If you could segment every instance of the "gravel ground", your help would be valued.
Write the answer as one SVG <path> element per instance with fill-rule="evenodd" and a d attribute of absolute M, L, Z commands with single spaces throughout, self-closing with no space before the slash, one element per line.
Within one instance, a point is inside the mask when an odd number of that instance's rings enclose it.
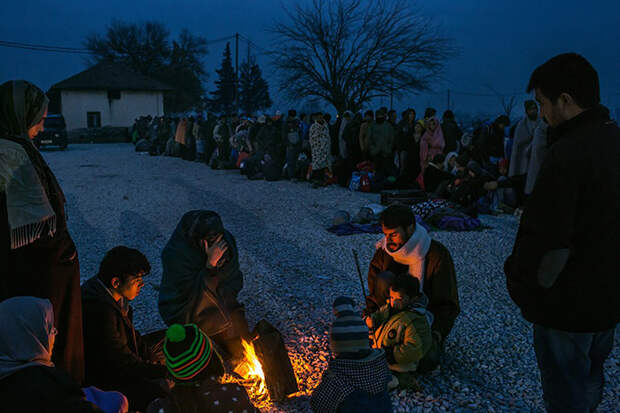
<path fill-rule="evenodd" d="M 192 209 L 212 209 L 221 215 L 225 225 L 237 238 L 245 285 L 240 297 L 245 304 L 251 326 L 264 317 L 283 332 L 297 374 L 302 395 L 270 407 L 269 411 L 309 411 L 308 394 L 316 386 L 329 357 L 327 333 L 331 317 L 331 303 L 335 297 L 346 293 L 361 302 L 361 292 L 351 252 L 352 247 L 358 250 L 362 266 L 366 267 L 372 256 L 377 235 L 336 236 L 324 230 L 337 209 L 354 213 L 365 204 L 378 201 L 378 195 L 351 192 L 338 187 L 315 189 L 304 183 L 250 181 L 236 171 L 214 171 L 202 164 L 185 162 L 179 159 L 136 154 L 130 144 L 70 145 L 66 152 L 49 151 L 44 154 L 66 193 L 70 231 L 78 247 L 83 281 L 95 274 L 100 260 L 109 248 L 121 244 L 140 249 L 149 259 L 153 269 L 140 296 L 133 303 L 137 326 L 143 333 L 165 327 L 157 311 L 157 287 L 161 276 L 160 252 L 182 215 Z M 462 310 L 448 341 L 440 370 L 420 380 L 424 388 L 420 393 L 402 391 L 391 393 L 395 410 L 399 412 L 542 411 L 541 390 L 532 344 L 531 326 L 523 320 L 507 293 L 502 269 L 504 260 L 511 250 L 518 223 L 512 216 L 482 217 L 483 223 L 493 228 L 480 232 L 459 233 L 435 232 L 431 235 L 450 249 L 456 266 Z M 619 411 L 620 385 L 620 335 L 617 331 L 614 350 L 607 362 L 605 395 L 599 411 Z"/>

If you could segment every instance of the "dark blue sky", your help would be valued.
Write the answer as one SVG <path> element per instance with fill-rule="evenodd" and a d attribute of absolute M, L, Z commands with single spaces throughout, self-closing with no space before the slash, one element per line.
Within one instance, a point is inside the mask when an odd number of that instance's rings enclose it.
<path fill-rule="evenodd" d="M 575 0 L 429 0 L 417 2 L 425 13 L 441 25 L 445 34 L 453 38 L 460 49 L 460 55 L 449 62 L 444 79 L 436 84 L 435 92 L 409 97 L 393 105 L 399 110 L 411 105 L 420 111 L 430 104 L 441 110 L 446 108 L 446 89 L 451 88 L 454 108 L 461 112 L 496 112 L 500 110 L 496 97 L 472 96 L 462 93 L 489 94 L 488 84 L 503 93 L 520 93 L 519 102 L 526 98 L 523 93 L 531 71 L 546 59 L 561 52 L 576 51 L 590 60 L 600 73 L 603 101 L 613 108 L 620 107 L 620 55 L 617 48 L 620 35 L 620 3 L 616 0 L 594 0 L 590 2 Z M 91 32 L 102 32 L 112 20 L 138 21 L 157 20 L 164 22 L 174 36 L 184 27 L 211 40 L 239 32 L 264 48 L 270 48 L 270 35 L 264 30 L 275 21 L 284 17 L 281 5 L 292 4 L 291 0 L 108 0 L 104 2 L 77 1 L 5 0 L 0 3 L 0 12 L 3 22 L 0 28 L 0 40 L 81 48 L 83 39 Z M 82 56 L 29 51 L 0 47 L 0 81 L 16 78 L 31 80 L 44 89 L 84 69 L 85 65 Z M 205 64 L 210 76 L 208 87 L 211 88 L 224 46 L 220 43 L 211 46 Z M 272 87 L 277 109 L 286 110 L 287 106 L 275 90 L 277 80 L 271 75 L 266 58 L 259 56 L 259 61 Z M 247 46 L 242 42 L 239 55 L 245 56 Z M 390 102 L 386 99 L 375 103 L 386 105 Z"/>

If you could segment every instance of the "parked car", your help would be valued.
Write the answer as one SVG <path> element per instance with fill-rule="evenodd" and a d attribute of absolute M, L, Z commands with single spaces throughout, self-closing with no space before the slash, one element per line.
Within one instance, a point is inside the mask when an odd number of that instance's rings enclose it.
<path fill-rule="evenodd" d="M 61 150 L 65 150 L 68 145 L 68 139 L 64 117 L 60 114 L 48 114 L 44 121 L 44 130 L 37 135 L 34 140 L 35 145 L 39 148 L 50 145 L 58 146 Z"/>

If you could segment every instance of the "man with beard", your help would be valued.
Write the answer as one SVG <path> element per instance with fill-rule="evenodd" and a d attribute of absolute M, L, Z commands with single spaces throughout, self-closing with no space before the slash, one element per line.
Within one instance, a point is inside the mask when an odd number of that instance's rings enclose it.
<path fill-rule="evenodd" d="M 431 239 L 424 227 L 416 224 L 415 216 L 408 206 L 396 204 L 389 207 L 382 212 L 380 220 L 384 236 L 376 245 L 376 251 L 371 261 L 368 276 L 369 295 L 366 301 L 365 315 L 370 315 L 386 304 L 389 297 L 389 291 L 395 274 L 406 273 L 418 279 L 421 290 L 428 299 L 427 310 L 433 314 L 434 318 L 431 328 L 437 351 L 428 354 L 420 363 L 418 371 L 433 371 L 438 364 L 441 352 L 446 339 L 449 334 L 460 311 L 455 269 L 450 252 L 440 243 Z"/>
<path fill-rule="evenodd" d="M 510 159 L 508 175 L 512 181 L 517 183 L 515 188 L 517 192 L 517 207 L 522 204 L 524 189 L 531 156 L 532 142 L 536 129 L 541 126 L 542 121 L 538 116 L 538 107 L 534 101 L 528 99 L 525 103 L 526 116 L 518 122 L 515 131 L 512 152 Z"/>

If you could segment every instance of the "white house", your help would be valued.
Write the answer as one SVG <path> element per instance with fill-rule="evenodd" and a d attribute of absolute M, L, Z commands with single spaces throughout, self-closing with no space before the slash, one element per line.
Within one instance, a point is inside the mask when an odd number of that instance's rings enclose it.
<path fill-rule="evenodd" d="M 104 62 L 90 68 L 52 86 L 48 93 L 51 99 L 50 106 L 50 111 L 63 113 L 68 130 L 83 128 L 92 128 L 105 126 L 124 127 L 130 127 L 137 117 L 149 115 L 154 116 L 162 116 L 164 112 L 164 92 L 173 89 L 158 81 L 134 72 L 126 64 L 111 62 Z"/>

